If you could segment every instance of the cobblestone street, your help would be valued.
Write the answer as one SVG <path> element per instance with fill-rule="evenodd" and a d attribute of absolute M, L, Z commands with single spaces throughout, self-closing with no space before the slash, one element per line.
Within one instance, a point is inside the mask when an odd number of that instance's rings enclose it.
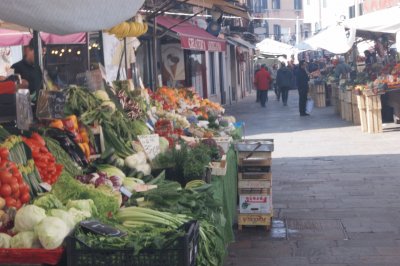
<path fill-rule="evenodd" d="M 335 115 L 332 107 L 314 109 L 310 117 L 299 117 L 297 105 L 297 91 L 291 91 L 289 97 L 289 106 L 285 107 L 270 93 L 267 108 L 261 108 L 255 101 L 254 96 L 249 97 L 242 102 L 227 108 L 227 113 L 236 116 L 238 121 L 245 121 L 245 135 L 249 138 L 272 138 L 276 141 L 272 164 L 273 186 L 274 226 L 271 232 L 267 233 L 264 228 L 245 228 L 240 232 L 236 232 L 236 242 L 231 244 L 225 265 L 261 266 L 278 265 L 290 266 L 321 265 L 372 265 L 376 266 L 391 265 L 400 265 L 400 125 L 388 124 L 384 126 L 384 133 L 372 135 L 361 132 L 360 127 L 341 120 L 339 116 Z"/>

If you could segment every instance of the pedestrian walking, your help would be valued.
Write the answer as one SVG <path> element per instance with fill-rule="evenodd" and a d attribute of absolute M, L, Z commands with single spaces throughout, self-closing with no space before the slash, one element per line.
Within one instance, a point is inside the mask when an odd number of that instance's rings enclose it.
<path fill-rule="evenodd" d="M 281 66 L 277 72 L 276 84 L 282 96 L 282 101 L 284 106 L 287 106 L 288 96 L 290 88 L 291 90 L 292 85 L 293 75 L 292 71 L 288 68 L 284 62 L 283 63 L 282 61 Z"/>
<path fill-rule="evenodd" d="M 260 92 L 257 88 L 255 81 L 255 77 L 257 73 L 261 68 L 261 65 L 260 64 L 256 64 L 255 66 L 254 77 L 254 85 L 256 89 L 256 103 L 259 102 L 260 102 Z"/>
<path fill-rule="evenodd" d="M 280 99 L 281 93 L 278 86 L 277 87 L 276 81 L 277 77 L 277 73 L 278 69 L 277 64 L 275 64 L 272 66 L 271 73 L 271 77 L 273 81 L 272 82 L 272 87 L 275 93 L 278 102 Z"/>
<path fill-rule="evenodd" d="M 260 91 L 260 102 L 262 107 L 266 107 L 266 103 L 268 99 L 268 91 L 270 88 L 272 80 L 270 73 L 267 70 L 267 65 L 263 64 L 260 70 L 256 73 L 255 78 L 255 85 L 258 91 Z"/>
<path fill-rule="evenodd" d="M 299 95 L 299 108 L 300 116 L 308 116 L 310 115 L 306 113 L 306 108 L 307 98 L 309 87 L 308 83 L 309 81 L 309 76 L 306 70 L 306 64 L 304 60 L 300 61 L 299 67 L 297 71 L 296 76 L 297 83 Z"/>

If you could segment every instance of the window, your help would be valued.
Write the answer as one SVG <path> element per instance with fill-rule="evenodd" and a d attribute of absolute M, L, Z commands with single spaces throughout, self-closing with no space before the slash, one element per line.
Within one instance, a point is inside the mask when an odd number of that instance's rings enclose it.
<path fill-rule="evenodd" d="M 327 8 L 327 0 L 323 0 L 323 8 Z"/>
<path fill-rule="evenodd" d="M 281 26 L 276 24 L 275 23 L 273 27 L 274 31 L 274 36 L 275 40 L 280 41 L 281 37 Z"/>
<path fill-rule="evenodd" d="M 264 22 L 264 27 L 266 30 L 265 36 L 266 35 L 269 39 L 269 25 L 267 21 Z"/>
<path fill-rule="evenodd" d="M 215 95 L 216 93 L 216 79 L 215 70 L 216 72 L 215 65 L 215 61 L 214 52 L 209 52 L 209 63 L 210 67 L 211 87 L 211 95 Z"/>
<path fill-rule="evenodd" d="M 280 0 L 272 0 L 272 9 L 280 9 Z"/>
<path fill-rule="evenodd" d="M 294 0 L 294 9 L 297 10 L 302 10 L 302 0 Z"/>
<path fill-rule="evenodd" d="M 260 2 L 261 10 L 262 8 L 264 12 L 267 8 L 268 10 L 268 0 L 259 0 Z"/>
<path fill-rule="evenodd" d="M 354 18 L 355 16 L 355 6 L 353 5 L 354 6 L 350 6 L 349 9 L 349 18 Z"/>

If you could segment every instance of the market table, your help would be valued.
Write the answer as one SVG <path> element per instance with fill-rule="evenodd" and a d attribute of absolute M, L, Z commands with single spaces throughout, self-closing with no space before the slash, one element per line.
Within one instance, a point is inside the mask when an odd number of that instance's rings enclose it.
<path fill-rule="evenodd" d="M 224 230 L 224 239 L 226 245 L 234 241 L 233 224 L 235 218 L 237 205 L 237 162 L 236 153 L 231 146 L 227 153 L 227 170 L 225 176 L 212 176 L 212 181 L 214 192 L 214 198 L 223 204 L 223 213 L 226 219 L 226 222 Z"/>

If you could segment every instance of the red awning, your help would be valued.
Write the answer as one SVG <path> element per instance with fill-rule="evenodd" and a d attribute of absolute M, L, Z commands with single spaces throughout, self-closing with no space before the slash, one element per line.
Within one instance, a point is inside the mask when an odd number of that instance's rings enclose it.
<path fill-rule="evenodd" d="M 226 51 L 226 41 L 222 39 L 216 37 L 210 34 L 204 30 L 191 24 L 188 22 L 182 22 L 182 20 L 170 17 L 164 16 L 159 16 L 156 18 L 157 24 L 158 24 L 168 29 L 174 27 L 170 30 L 176 32 L 180 38 L 181 42 L 181 47 L 184 49 L 197 50 L 204 51 L 217 52 L 221 52 Z"/>

